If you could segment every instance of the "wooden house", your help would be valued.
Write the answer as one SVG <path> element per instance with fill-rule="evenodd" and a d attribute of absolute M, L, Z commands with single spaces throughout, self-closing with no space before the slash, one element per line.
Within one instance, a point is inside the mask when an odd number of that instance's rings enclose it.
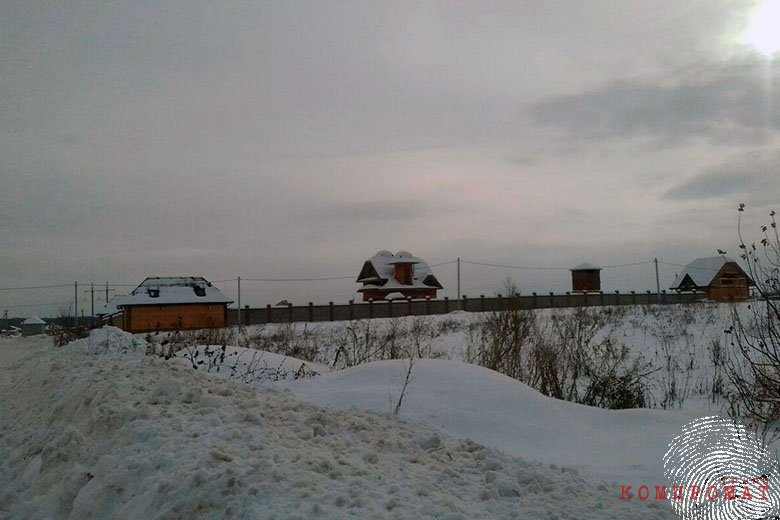
<path fill-rule="evenodd" d="M 111 301 L 121 312 L 120 326 L 124 331 L 133 332 L 164 331 L 224 327 L 226 323 L 227 305 L 233 302 L 208 281 L 201 277 L 151 277 L 146 279 L 128 295 L 115 297 Z"/>
<path fill-rule="evenodd" d="M 678 274 L 671 289 L 678 291 L 699 291 L 706 292 L 709 299 L 716 301 L 740 301 L 748 299 L 750 295 L 749 287 L 756 285 L 735 260 L 724 256 L 698 258 L 686 265 L 682 272 Z"/>
<path fill-rule="evenodd" d="M 418 299 L 427 298 L 436 298 L 437 292 L 443 288 L 425 261 L 405 251 L 400 251 L 394 255 L 388 251 L 382 250 L 372 257 L 365 261 L 356 281 L 364 285 L 357 291 L 363 295 L 363 301 L 408 298 Z"/>
<path fill-rule="evenodd" d="M 572 292 L 597 292 L 601 291 L 600 268 L 587 263 L 583 263 L 570 269 L 572 276 Z"/>

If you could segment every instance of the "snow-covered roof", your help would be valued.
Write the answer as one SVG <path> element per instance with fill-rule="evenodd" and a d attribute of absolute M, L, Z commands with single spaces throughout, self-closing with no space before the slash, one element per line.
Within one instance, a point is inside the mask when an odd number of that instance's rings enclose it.
<path fill-rule="evenodd" d="M 672 287 L 679 287 L 687 275 L 697 287 L 708 287 L 712 281 L 725 264 L 735 262 L 733 259 L 725 256 L 714 256 L 712 257 L 706 257 L 698 258 L 686 265 L 682 272 L 677 275 Z"/>
<path fill-rule="evenodd" d="M 586 262 L 573 267 L 570 269 L 571 271 L 588 270 L 601 270 L 601 268 Z"/>
<path fill-rule="evenodd" d="M 406 299 L 406 298 L 403 293 L 399 292 L 392 292 L 385 295 L 385 300 Z"/>
<path fill-rule="evenodd" d="M 31 316 L 23 321 L 22 324 L 25 325 L 45 325 L 46 323 L 45 321 L 40 318 L 36 316 Z"/>
<path fill-rule="evenodd" d="M 384 290 L 421 289 L 441 288 L 441 285 L 426 262 L 406 251 L 400 251 L 394 255 L 388 251 L 382 250 L 366 261 L 356 281 L 367 285 L 357 291 L 360 292 L 380 287 Z M 413 264 L 413 278 L 411 284 L 402 284 L 395 277 L 395 266 L 399 263 Z"/>
<path fill-rule="evenodd" d="M 226 296 L 217 288 L 202 277 L 150 277 L 145 280 L 127 296 L 116 296 L 110 301 L 118 308 L 135 305 L 159 305 L 204 303 L 211 304 L 225 304 L 232 303 L 231 299 Z"/>
<path fill-rule="evenodd" d="M 98 305 L 95 310 L 95 314 L 99 316 L 111 315 L 116 314 L 119 310 L 116 303 L 119 299 L 127 297 L 126 296 L 118 295 L 113 297 L 107 302 Z"/>

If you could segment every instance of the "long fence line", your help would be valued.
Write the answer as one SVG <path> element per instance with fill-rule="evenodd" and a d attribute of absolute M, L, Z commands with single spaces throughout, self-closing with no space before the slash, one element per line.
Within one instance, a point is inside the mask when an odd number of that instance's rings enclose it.
<path fill-rule="evenodd" d="M 241 325 L 298 322 L 340 321 L 347 320 L 447 314 L 452 311 L 485 312 L 515 309 L 536 309 L 660 304 L 664 305 L 697 303 L 707 297 L 704 292 L 656 293 L 649 291 L 642 293 L 616 293 L 597 293 L 535 294 L 509 297 L 505 296 L 470 298 L 464 295 L 460 302 L 447 298 L 439 299 L 362 302 L 351 301 L 347 304 L 315 305 L 311 303 L 305 305 L 267 306 L 263 308 L 251 308 L 247 305 L 240 310 Z M 239 309 L 227 309 L 227 325 L 238 325 Z"/>

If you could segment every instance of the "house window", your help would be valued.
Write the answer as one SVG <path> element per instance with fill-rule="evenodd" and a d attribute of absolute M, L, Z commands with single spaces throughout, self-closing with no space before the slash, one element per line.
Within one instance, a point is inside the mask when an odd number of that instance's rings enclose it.
<path fill-rule="evenodd" d="M 200 297 L 204 297 L 206 296 L 206 292 L 204 287 L 198 286 L 194 286 L 193 288 L 196 295 L 196 296 Z"/>
<path fill-rule="evenodd" d="M 148 293 L 151 298 L 158 298 L 159 296 L 159 289 L 150 289 L 149 288 Z"/>

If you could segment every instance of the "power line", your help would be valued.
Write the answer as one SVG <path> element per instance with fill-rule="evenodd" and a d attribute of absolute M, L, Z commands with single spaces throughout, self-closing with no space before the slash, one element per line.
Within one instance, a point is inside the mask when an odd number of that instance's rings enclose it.
<path fill-rule="evenodd" d="M 9 305 L 0 305 L 0 308 L 4 309 L 19 308 L 46 306 L 61 306 L 68 305 L 73 302 L 54 302 L 52 303 L 25 304 Z"/>
<path fill-rule="evenodd" d="M 24 290 L 46 289 L 53 288 L 72 287 L 74 283 L 68 283 L 66 284 L 62 284 L 46 285 L 36 286 L 16 287 L 12 287 L 0 288 L 0 291 Z"/>
<path fill-rule="evenodd" d="M 532 270 L 561 270 L 570 271 L 571 267 L 552 267 L 530 266 L 513 266 L 480 262 L 477 262 L 465 260 L 461 260 L 462 263 L 474 265 L 509 269 Z M 602 266 L 597 269 L 605 269 L 625 267 L 641 265 L 652 263 L 652 260 L 622 264 Z"/>

